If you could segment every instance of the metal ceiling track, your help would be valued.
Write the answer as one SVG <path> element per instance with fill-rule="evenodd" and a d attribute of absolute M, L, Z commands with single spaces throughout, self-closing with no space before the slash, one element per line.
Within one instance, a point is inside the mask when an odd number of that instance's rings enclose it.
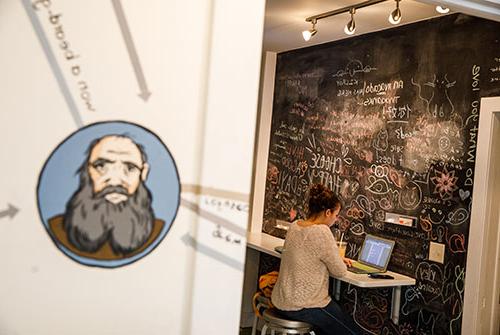
<path fill-rule="evenodd" d="M 306 22 L 315 22 L 318 20 L 329 17 L 348 12 L 353 8 L 357 10 L 357 9 L 377 4 L 382 2 L 389 1 L 387 0 L 369 0 L 360 3 L 338 9 L 331 11 L 322 13 L 317 15 L 311 16 L 305 19 Z"/>

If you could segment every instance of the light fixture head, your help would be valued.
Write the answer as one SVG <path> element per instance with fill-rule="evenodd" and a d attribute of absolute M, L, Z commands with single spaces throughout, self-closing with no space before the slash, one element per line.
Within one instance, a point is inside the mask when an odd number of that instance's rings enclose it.
<path fill-rule="evenodd" d="M 306 30 L 302 32 L 303 37 L 305 41 L 309 41 L 317 32 L 317 30 L 313 29 L 309 29 L 311 30 Z"/>
<path fill-rule="evenodd" d="M 312 28 L 308 30 L 306 30 L 302 32 L 302 35 L 305 41 L 309 41 L 317 32 L 317 31 L 315 28 L 316 22 L 317 22 L 315 18 L 312 22 Z"/>
<path fill-rule="evenodd" d="M 356 27 L 354 17 L 355 12 L 355 8 L 351 8 L 349 11 L 351 16 L 351 18 L 344 28 L 344 32 L 348 35 L 352 35 L 355 33 Z"/>
<path fill-rule="evenodd" d="M 436 10 L 438 13 L 445 14 L 451 11 L 450 10 L 448 7 L 441 6 L 437 5 L 439 6 L 436 6 Z"/>
<path fill-rule="evenodd" d="M 396 9 L 391 12 L 388 19 L 390 23 L 395 25 L 400 23 L 402 18 L 402 14 L 400 8 L 399 9 L 399 4 L 400 0 L 395 0 L 396 2 Z"/>

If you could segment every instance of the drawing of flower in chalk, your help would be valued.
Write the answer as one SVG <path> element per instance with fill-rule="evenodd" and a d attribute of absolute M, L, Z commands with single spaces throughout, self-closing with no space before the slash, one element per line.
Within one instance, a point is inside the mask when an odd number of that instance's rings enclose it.
<path fill-rule="evenodd" d="M 430 178 L 435 185 L 434 194 L 439 194 L 442 199 L 445 200 L 452 198 L 452 193 L 458 189 L 458 187 L 456 184 L 458 177 L 455 177 L 455 171 L 448 171 L 445 167 L 443 171 L 439 171 L 435 170 L 434 172 L 435 176 Z"/>

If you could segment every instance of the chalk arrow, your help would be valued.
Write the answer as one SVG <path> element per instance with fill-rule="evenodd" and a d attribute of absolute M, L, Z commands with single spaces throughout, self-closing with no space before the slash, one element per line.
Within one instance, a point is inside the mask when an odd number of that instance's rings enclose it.
<path fill-rule="evenodd" d="M 145 101 L 149 99 L 151 93 L 148 89 L 147 85 L 137 52 L 134 44 L 121 2 L 120 0 L 112 0 L 113 7 L 121 30 L 124 41 L 126 45 L 130 60 L 132 64 L 136 77 L 140 90 L 139 97 Z"/>
<path fill-rule="evenodd" d="M 5 211 L 0 211 L 0 218 L 2 218 L 8 216 L 12 219 L 18 212 L 20 210 L 14 206 L 10 204 L 8 204 L 8 209 L 4 210 Z"/>

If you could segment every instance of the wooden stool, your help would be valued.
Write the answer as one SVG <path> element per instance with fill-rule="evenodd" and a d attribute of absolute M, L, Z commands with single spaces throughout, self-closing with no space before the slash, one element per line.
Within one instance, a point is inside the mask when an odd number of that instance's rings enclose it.
<path fill-rule="evenodd" d="M 275 335 L 276 333 L 287 334 L 296 334 L 301 335 L 310 334 L 314 335 L 313 327 L 309 324 L 304 322 L 296 321 L 285 319 L 279 316 L 273 308 L 265 309 L 263 313 L 264 324 L 261 331 L 261 335 L 266 335 L 268 330 L 270 329 L 271 335 Z"/>

